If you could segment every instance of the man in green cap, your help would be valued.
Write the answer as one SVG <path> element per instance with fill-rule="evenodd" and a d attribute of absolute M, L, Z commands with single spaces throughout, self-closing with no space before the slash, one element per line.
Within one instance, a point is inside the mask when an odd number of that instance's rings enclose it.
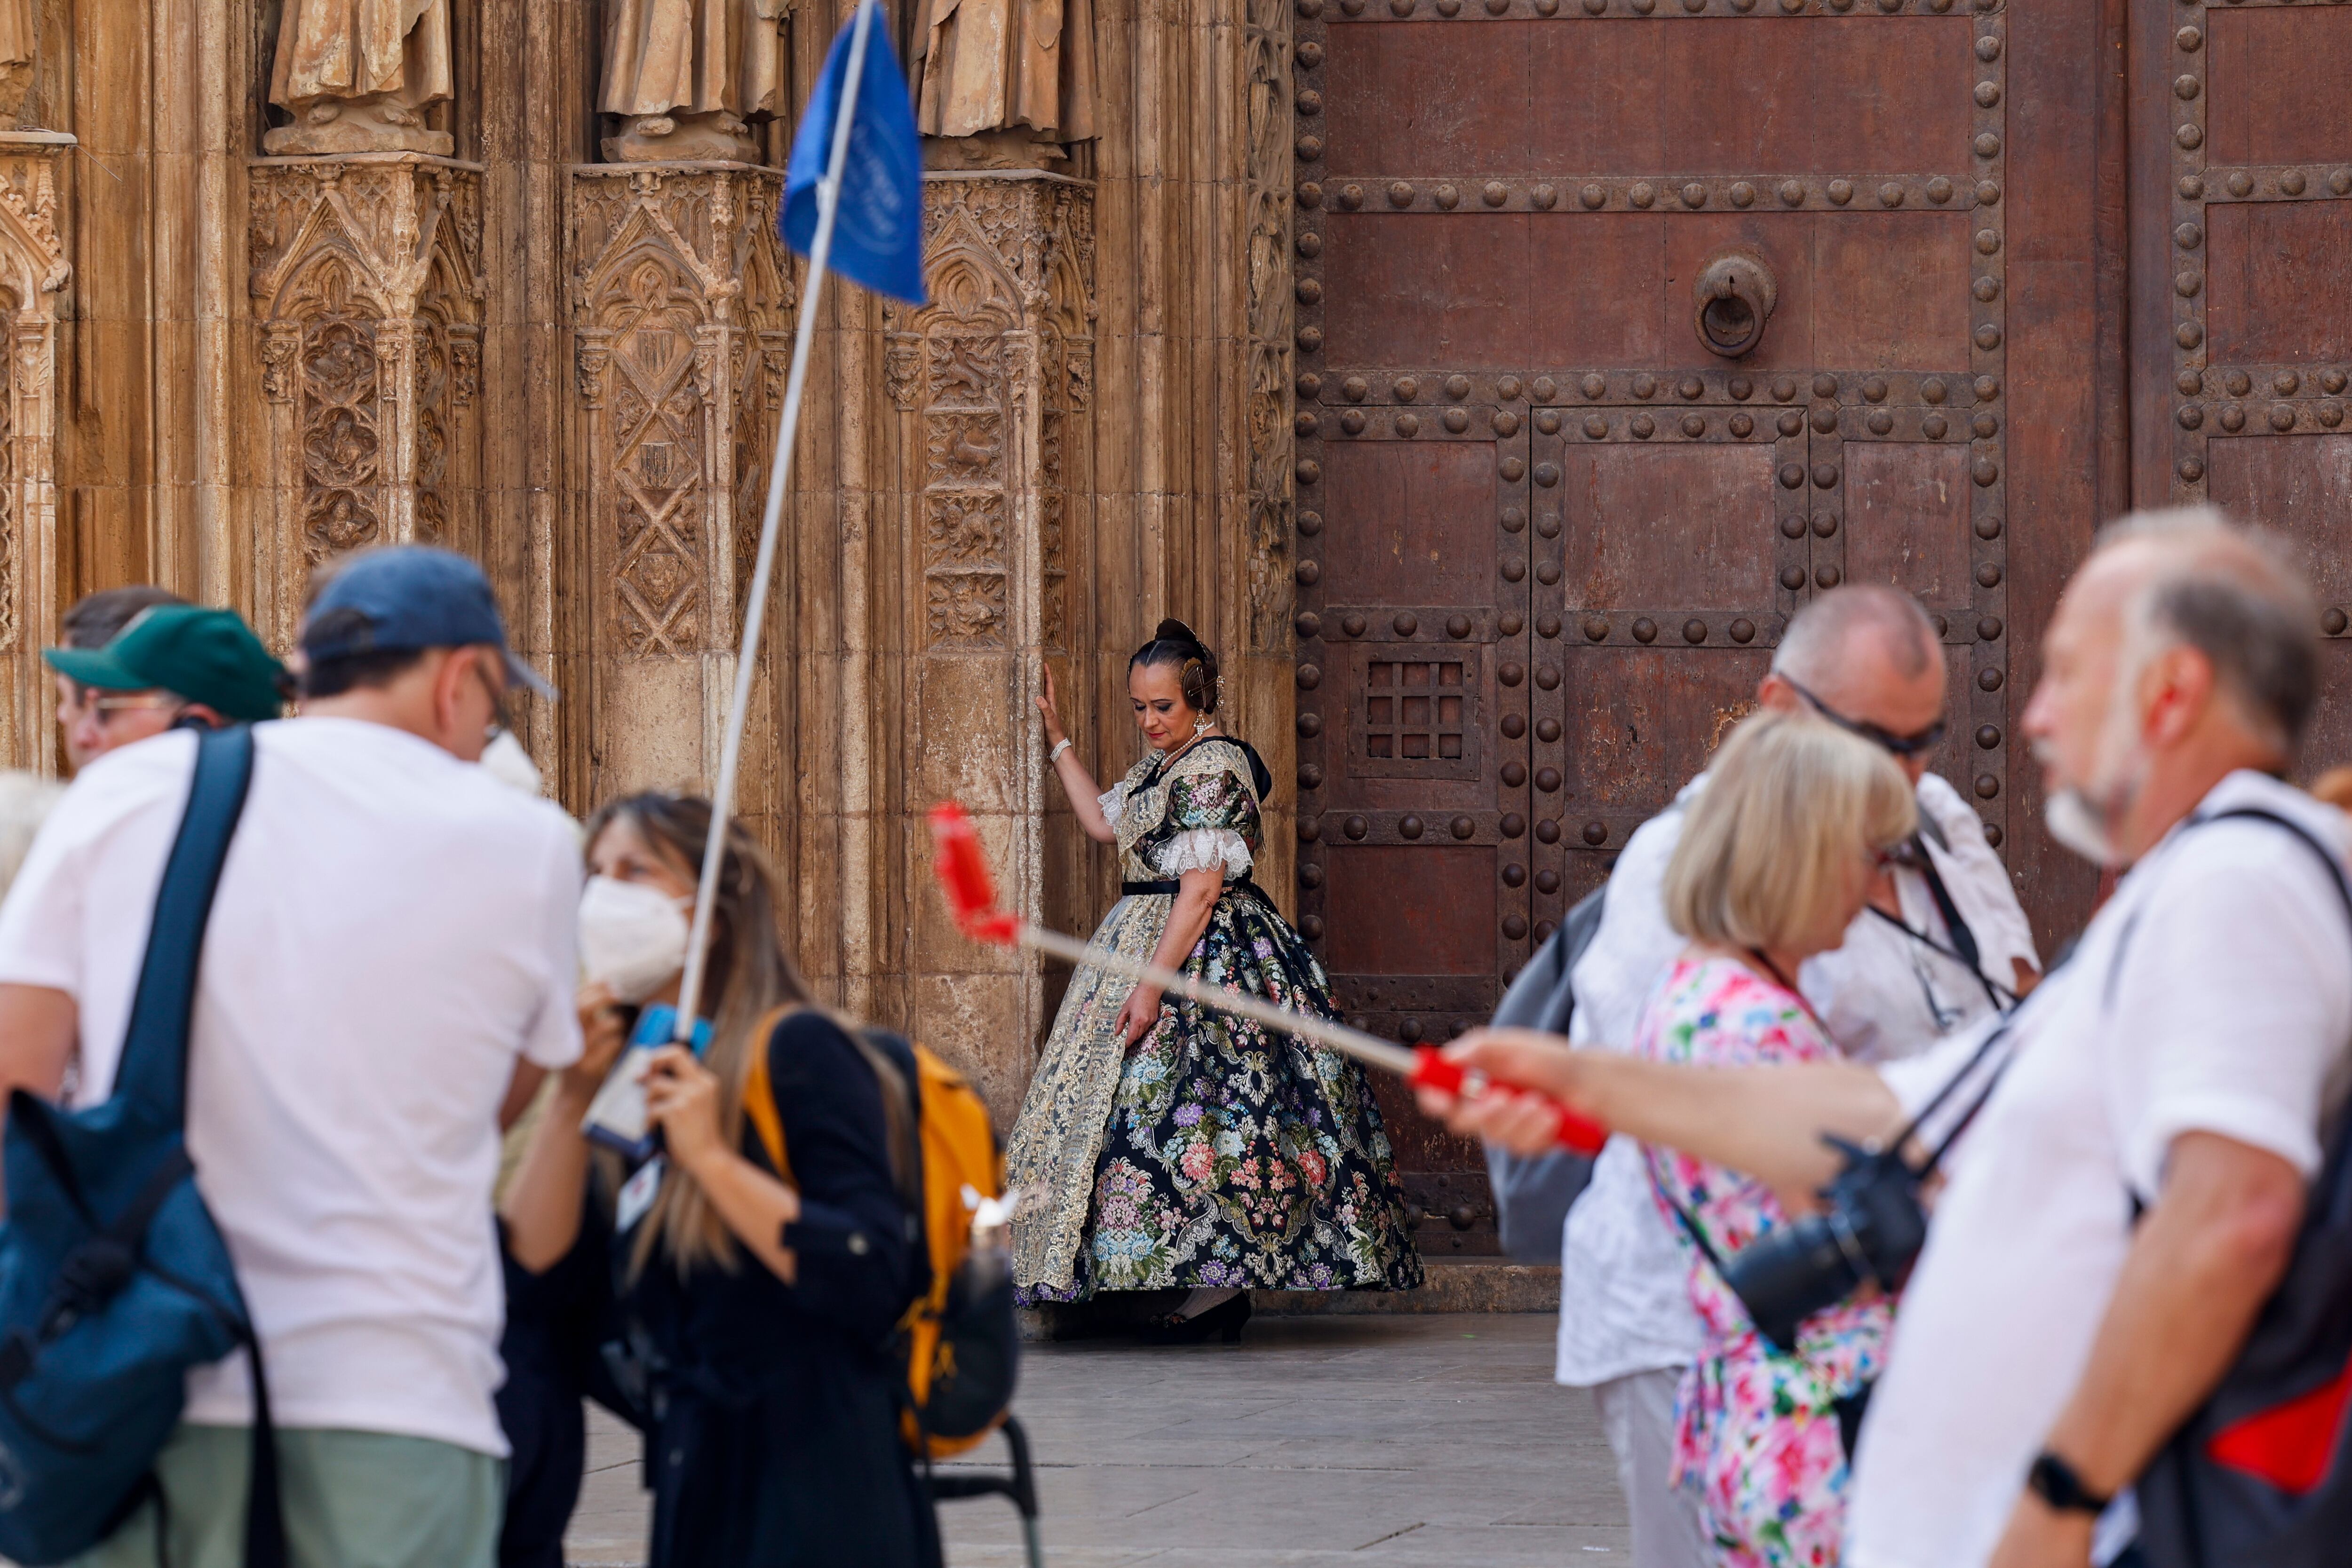
<path fill-rule="evenodd" d="M 212 727 L 279 717 L 285 671 L 235 611 L 186 604 L 159 604 L 139 613 L 110 642 L 97 649 L 51 647 L 43 655 L 56 672 L 86 691 L 67 739 L 78 765 L 113 749 L 163 732 L 186 718 Z"/>

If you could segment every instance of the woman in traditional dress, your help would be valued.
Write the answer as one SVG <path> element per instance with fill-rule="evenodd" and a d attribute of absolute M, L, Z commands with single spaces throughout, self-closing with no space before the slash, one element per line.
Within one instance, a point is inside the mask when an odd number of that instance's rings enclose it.
<path fill-rule="evenodd" d="M 1013 1225 L 1014 1275 L 1024 1301 L 1079 1301 L 1103 1292 L 1191 1288 L 1191 1296 L 1151 1325 L 1169 1339 L 1236 1338 L 1250 1309 L 1246 1290 L 1412 1289 L 1423 1280 L 1381 1116 L 1361 1071 L 1351 1060 L 1253 1021 L 1163 996 L 1158 988 L 1081 965 L 1072 978 L 1010 1143 L 1007 1181 L 1031 1196 Z M 1149 750 L 1109 791 L 1100 792 L 1062 730 L 1050 674 L 1039 699 L 1053 765 L 1087 835 L 1118 846 L 1122 896 L 1099 925 L 1092 944 L 1329 1019 L 1336 1014 L 1323 968 L 1250 876 L 1271 776 L 1250 745 L 1219 732 L 1217 659 L 1181 622 L 1168 619 L 1129 661 L 1129 693 Z"/>

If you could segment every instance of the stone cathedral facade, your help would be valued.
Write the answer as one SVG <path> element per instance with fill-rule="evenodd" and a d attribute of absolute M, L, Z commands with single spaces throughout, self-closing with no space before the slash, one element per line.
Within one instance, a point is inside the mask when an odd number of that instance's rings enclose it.
<path fill-rule="evenodd" d="M 14 767 L 60 767 L 42 650 L 79 593 L 143 580 L 243 611 L 275 646 L 290 642 L 310 572 L 339 551 L 390 541 L 445 543 L 488 566 L 520 649 L 563 688 L 562 704 L 527 716 L 529 746 L 574 812 L 635 788 L 704 785 L 714 772 L 805 270 L 772 231 L 793 121 L 848 6 L 838 0 L 0 0 L 0 313 L 9 335 L 0 446 L 0 747 Z M 1052 1013 L 1057 977 L 957 936 L 931 889 L 922 811 L 953 795 L 980 819 L 1013 900 L 1055 924 L 1084 930 L 1115 895 L 1112 863 L 1078 834 L 1047 773 L 1033 694 L 1051 666 L 1079 743 L 1108 779 L 1135 758 L 1124 657 L 1160 614 L 1183 614 L 1224 653 L 1234 724 L 1286 776 L 1292 706 L 1292 0 L 1217 0 L 1156 9 L 1117 0 L 895 0 L 888 19 L 926 130 L 929 304 L 909 309 L 834 282 L 824 291 L 751 719 L 740 808 L 778 858 L 798 958 L 826 998 L 920 1036 L 973 1071 L 1009 1120 Z M 1288 814 L 1270 822 L 1265 886 L 1290 885 Z"/>

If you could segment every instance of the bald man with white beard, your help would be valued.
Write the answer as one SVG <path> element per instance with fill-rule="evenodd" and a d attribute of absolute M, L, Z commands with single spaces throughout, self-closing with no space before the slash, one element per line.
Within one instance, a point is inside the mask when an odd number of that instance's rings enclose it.
<path fill-rule="evenodd" d="M 1858 1061 L 1898 1061 L 2006 1005 L 2039 977 L 2031 930 L 1977 817 L 1951 785 L 1925 768 L 1946 727 L 1947 667 L 1934 626 L 1914 600 L 1888 587 L 1848 585 L 1818 597 L 1790 622 L 1757 695 L 1765 708 L 1808 709 L 1888 750 L 1916 787 L 1922 828 L 1908 864 L 1888 867 L 1843 946 L 1805 964 L 1799 983 L 1842 1051 Z M 1702 1568 L 1714 1561 L 1690 1494 L 1671 1485 L 1676 1388 L 1703 1339 L 1688 1294 L 1688 1264 L 1653 1196 L 1637 1143 L 1613 1138 L 1568 1218 L 1562 1245 L 1562 1310 L 1556 1376 L 1561 1384 L 1592 1389 L 1628 1502 L 1635 1568 Z M 1610 879 L 1601 925 L 1570 976 L 1576 1002 L 1569 1039 L 1580 1048 L 1622 1049 L 1655 981 L 1685 943 L 1665 920 L 1661 887 L 1687 807 L 1706 784 L 1704 773 L 1630 840 Z"/>

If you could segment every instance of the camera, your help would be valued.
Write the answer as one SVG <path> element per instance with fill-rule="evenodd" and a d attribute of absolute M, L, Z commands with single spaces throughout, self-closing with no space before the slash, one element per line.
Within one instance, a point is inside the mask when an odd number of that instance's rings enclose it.
<path fill-rule="evenodd" d="M 1734 1257 L 1722 1270 L 1725 1280 L 1748 1311 L 1762 1337 L 1782 1352 L 1792 1352 L 1801 1322 L 1847 1297 L 1867 1281 L 1890 1292 L 1897 1286 L 1924 1244 L 1927 1221 L 1919 1191 L 1926 1173 L 1913 1169 L 1900 1155 L 1901 1143 L 1875 1151 L 1833 1136 L 1823 1140 L 1845 1157 L 1844 1167 L 1820 1193 L 1825 1206 L 1822 1211 L 1778 1227 Z"/>

